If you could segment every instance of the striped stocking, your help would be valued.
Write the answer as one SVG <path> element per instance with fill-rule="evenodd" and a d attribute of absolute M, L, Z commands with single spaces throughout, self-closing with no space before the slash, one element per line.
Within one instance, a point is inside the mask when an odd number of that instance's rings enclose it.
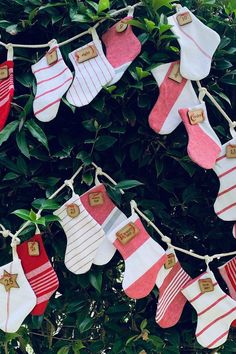
<path fill-rule="evenodd" d="M 0 65 L 0 131 L 3 129 L 6 123 L 10 110 L 11 106 L 11 102 L 13 98 L 14 92 L 13 71 L 14 64 L 12 60 L 8 60 L 1 64 Z"/>
<path fill-rule="evenodd" d="M 55 118 L 57 114 L 60 104 L 62 97 L 68 89 L 72 81 L 72 73 L 66 65 L 63 59 L 57 43 L 54 39 L 51 45 L 48 53 L 36 63 L 37 64 L 32 65 L 32 71 L 36 78 L 37 83 L 37 87 L 36 94 L 33 104 L 33 108 L 35 116 L 41 121 L 48 122 Z"/>
<path fill-rule="evenodd" d="M 181 292 L 181 290 L 191 279 L 189 275 L 184 271 L 179 262 L 177 258 L 173 249 L 168 249 L 166 252 L 167 256 L 167 260 L 164 266 L 160 270 L 157 277 L 156 284 L 159 289 L 159 297 L 157 306 L 156 319 L 156 323 L 163 328 L 168 328 L 174 326 L 178 322 L 181 315 L 184 307 L 187 300 L 186 299 Z"/>
<path fill-rule="evenodd" d="M 219 271 L 222 277 L 227 285 L 231 297 L 235 300 L 236 300 L 236 256 L 229 261 L 223 265 L 218 268 Z M 236 322 L 235 320 L 232 324 L 233 327 L 236 327 Z"/>
<path fill-rule="evenodd" d="M 73 193 L 73 196 L 57 210 L 53 213 L 60 218 L 60 222 L 65 232 L 67 239 L 67 244 L 65 256 L 65 265 L 70 271 L 76 274 L 81 274 L 86 272 L 90 269 L 98 249 L 104 238 L 104 232 L 100 225 L 96 222 L 86 210 L 81 202 L 79 195 Z"/>
<path fill-rule="evenodd" d="M 236 175 L 236 155 L 231 157 L 227 157 L 228 154 L 234 154 L 236 143 L 236 137 L 222 146 L 222 149 L 220 154 L 216 161 L 216 165 L 212 168 L 217 175 L 219 179 L 220 185 L 219 191 L 214 205 L 214 209 L 217 216 L 222 219 L 227 221 L 231 221 L 236 220 L 236 181 L 235 183 Z"/>
<path fill-rule="evenodd" d="M 166 260 L 166 255 L 164 249 L 148 235 L 137 214 L 133 213 L 134 214 L 114 229 L 112 231 L 108 236 L 108 238 L 118 250 L 124 259 L 125 263 L 125 268 L 124 277 L 122 285 L 125 292 L 129 297 L 136 299 L 142 298 L 148 295 L 154 287 L 158 272 Z"/>
<path fill-rule="evenodd" d="M 169 134 L 180 124 L 181 120 L 177 109 L 191 105 L 197 105 L 199 102 L 191 83 L 191 82 L 182 77 L 179 73 L 179 61 L 161 65 L 151 70 L 154 77 L 157 82 L 159 89 L 159 96 L 149 116 L 149 125 L 156 133 L 163 134 Z"/>
<path fill-rule="evenodd" d="M 108 233 L 114 228 L 122 222 L 127 219 L 126 215 L 117 208 L 108 195 L 105 188 L 103 183 L 92 188 L 81 196 L 81 201 L 87 211 L 97 222 L 101 226 L 105 233 L 105 236 L 101 244 L 98 249 L 94 259 L 93 263 L 97 265 L 103 265 L 109 262 L 115 253 L 116 249 L 113 245 L 107 238 Z"/>
<path fill-rule="evenodd" d="M 69 103 L 74 106 L 79 107 L 89 104 L 97 95 L 102 89 L 106 85 L 113 79 L 115 73 L 113 68 L 106 58 L 103 52 L 102 46 L 95 29 L 92 29 L 92 33 L 93 41 L 89 43 L 84 46 L 77 49 L 70 53 L 69 52 L 69 57 L 74 67 L 75 71 L 75 76 L 72 84 L 70 88 L 67 93 L 66 97 Z M 82 58 L 86 58 L 85 60 Z"/>
<path fill-rule="evenodd" d="M 210 349 L 215 348 L 223 344 L 227 340 L 229 329 L 231 324 L 236 318 L 236 302 L 225 293 L 222 290 L 219 286 L 212 272 L 209 271 L 202 274 L 198 277 L 190 281 L 182 291 L 182 292 L 187 299 L 197 311 L 198 317 L 196 332 L 196 337 L 199 344 Z"/>
<path fill-rule="evenodd" d="M 59 285 L 58 279 L 56 274 L 49 260 L 44 247 L 41 235 L 37 234 L 28 240 L 17 246 L 17 251 L 22 262 L 22 265 L 26 276 L 37 298 L 37 302 L 34 308 L 31 313 L 38 316 L 43 315 L 46 309 L 49 300 L 52 295 L 57 289 Z"/>
<path fill-rule="evenodd" d="M 221 143 L 216 134 L 210 125 L 207 115 L 206 107 L 204 102 L 196 106 L 190 108 L 183 108 L 179 109 L 179 113 L 187 131 L 189 140 L 187 148 L 188 154 L 192 161 L 196 163 L 200 166 L 206 169 L 210 169 L 214 167 L 217 157 L 221 150 Z M 196 122 L 200 119 L 198 123 Z"/>

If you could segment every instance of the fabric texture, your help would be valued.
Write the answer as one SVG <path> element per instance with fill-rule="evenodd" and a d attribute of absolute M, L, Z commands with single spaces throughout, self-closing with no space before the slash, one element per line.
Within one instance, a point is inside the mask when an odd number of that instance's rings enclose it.
<path fill-rule="evenodd" d="M 65 265 L 70 271 L 76 274 L 82 274 L 86 272 L 90 269 L 98 249 L 104 238 L 104 232 L 100 225 L 94 220 L 84 207 L 78 194 L 73 194 L 73 196 L 57 210 L 53 213 L 60 218 L 60 223 L 65 232 L 67 239 L 67 245 L 65 255 Z M 75 217 L 68 216 L 67 207 L 74 204 L 79 210 L 79 214 Z"/>
<path fill-rule="evenodd" d="M 72 82 L 73 77 L 71 72 L 65 63 L 62 57 L 60 50 L 56 41 L 54 40 L 51 45 L 49 52 L 55 51 L 57 56 L 57 61 L 49 65 L 47 59 L 47 55 L 40 59 L 36 64 L 32 65 L 32 71 L 35 76 L 37 84 L 36 95 L 34 99 L 33 106 L 34 113 L 37 119 L 43 122 L 48 122 L 55 118 L 58 112 L 61 100 L 63 95 L 65 94 Z"/>
<path fill-rule="evenodd" d="M 236 158 L 227 158 L 226 155 L 227 145 L 236 145 L 236 138 L 233 138 L 228 142 L 223 145 L 221 152 L 218 157 L 215 165 L 213 168 L 214 172 L 218 175 L 220 185 L 218 194 L 214 204 L 214 209 L 217 216 L 222 219 L 226 221 L 232 221 L 236 220 L 236 162 Z"/>
<path fill-rule="evenodd" d="M 15 287 L 11 287 L 9 291 L 5 291 L 5 287 L 1 282 L 0 287 L 0 306 L 1 310 L 0 319 L 0 329 L 8 333 L 13 333 L 17 331 L 26 317 L 36 305 L 36 297 L 24 273 L 21 263 L 20 259 L 14 259 L 13 261 L 1 267 L 0 268 L 0 280 L 2 281 L 5 272 L 15 275 Z M 13 281 L 7 279 L 5 284 L 8 284 Z"/>
<path fill-rule="evenodd" d="M 5 125 L 11 108 L 11 104 L 14 94 L 14 85 L 13 72 L 14 62 L 10 60 L 8 60 L 0 64 L 0 71 L 2 67 L 3 68 L 7 68 L 9 75 L 7 78 L 0 80 L 0 132 L 4 127 Z"/>
<path fill-rule="evenodd" d="M 156 320 L 157 324 L 163 328 L 168 328 L 174 326 L 179 320 L 182 313 L 187 300 L 182 294 L 181 290 L 191 279 L 189 275 L 184 271 L 179 262 L 173 249 L 169 249 L 166 251 L 167 257 L 171 255 L 175 258 L 175 262 L 174 266 L 168 269 L 163 265 L 160 270 L 157 276 L 156 285 L 159 289 L 159 296 L 157 306 L 156 316 Z"/>
<path fill-rule="evenodd" d="M 168 17 L 168 24 L 173 26 L 171 30 L 177 38 L 180 46 L 180 71 L 183 77 L 190 80 L 201 80 L 208 76 L 211 68 L 212 57 L 214 54 L 220 42 L 220 36 L 213 30 L 202 23 L 187 7 L 183 7 L 177 13 L 172 16 Z M 192 22 L 180 26 L 177 17 L 187 13 L 191 16 Z"/>
<path fill-rule="evenodd" d="M 223 292 L 216 280 L 212 272 L 209 271 L 202 274 L 188 283 L 185 288 L 181 291 L 198 313 L 198 318 L 196 332 L 196 338 L 199 344 L 206 348 L 213 349 L 223 344 L 227 340 L 229 329 L 231 324 L 236 318 L 236 302 Z M 199 281 L 204 279 L 211 279 L 213 286 L 213 291 L 202 293 L 199 286 Z"/>
<path fill-rule="evenodd" d="M 126 29 L 121 32 L 117 32 L 116 27 L 117 23 L 110 27 L 107 32 L 102 35 L 102 40 L 105 45 L 106 49 L 106 56 L 109 62 L 115 70 L 115 75 L 113 79 L 109 82 L 109 86 L 115 84 L 123 75 L 126 70 L 132 62 L 139 54 L 141 50 L 141 44 L 139 40 L 133 32 L 131 25 L 128 25 Z M 127 16 L 120 21 L 124 21 L 132 19 L 132 16 Z"/>
<path fill-rule="evenodd" d="M 179 65 L 179 61 L 174 62 L 161 65 L 151 70 L 154 77 L 157 82 L 159 89 L 159 95 L 157 100 L 150 113 L 148 118 L 150 127 L 158 134 L 168 134 L 175 130 L 177 126 L 181 123 L 181 120 L 177 110 L 181 108 L 192 105 L 197 105 L 199 102 L 191 83 L 191 82 L 182 77 L 182 82 L 178 82 L 170 78 L 169 77 L 172 71 L 178 69 Z"/>
<path fill-rule="evenodd" d="M 69 53 L 69 58 L 73 65 L 75 70 L 73 83 L 67 93 L 66 97 L 69 103 L 74 106 L 79 107 L 85 106 L 91 102 L 95 98 L 105 85 L 106 85 L 114 78 L 115 72 L 113 68 L 104 55 L 101 43 L 98 37 L 96 32 L 92 32 L 93 40 L 89 43 Z M 80 63 L 78 61 L 78 51 L 87 48 L 93 48 L 94 45 L 98 55 L 90 59 Z"/>
<path fill-rule="evenodd" d="M 193 125 L 190 122 L 188 115 L 190 108 L 183 108 L 179 109 L 179 113 L 182 120 L 184 124 L 188 134 L 188 143 L 187 150 L 188 154 L 192 161 L 196 163 L 200 166 L 206 169 L 211 169 L 214 167 L 217 158 L 221 151 L 222 146 L 220 141 L 216 134 L 210 125 L 207 114 L 206 106 L 204 102 L 196 106 L 192 107 L 191 106 L 191 110 L 202 110 L 204 113 L 204 119 L 203 121 Z"/>
<path fill-rule="evenodd" d="M 49 260 L 44 247 L 41 235 L 37 234 L 28 240 L 17 246 L 17 251 L 22 263 L 23 268 L 26 276 L 37 298 L 37 302 L 36 305 L 32 311 L 32 315 L 36 315 L 39 316 L 43 315 L 46 309 L 48 302 L 50 298 L 57 289 L 59 285 L 58 278 Z M 32 255 L 30 250 L 30 246 L 33 250 L 36 246 L 36 251 L 39 250 L 38 255 Z"/>
<path fill-rule="evenodd" d="M 122 285 L 125 292 L 130 298 L 138 299 L 146 296 L 153 290 L 158 273 L 166 259 L 166 255 L 164 249 L 148 235 L 137 214 L 134 214 L 114 229 L 112 231 L 107 237 L 119 251 L 125 262 L 125 270 Z M 136 236 L 126 244 L 122 244 L 120 240 L 118 239 L 116 234 L 129 223 L 133 223 L 139 230 Z M 129 234 L 129 231 L 123 233 Z"/>
<path fill-rule="evenodd" d="M 110 198 L 107 193 L 104 184 L 99 185 L 95 186 L 85 193 L 80 196 L 82 203 L 87 211 L 95 220 L 101 226 L 105 233 L 105 236 L 101 244 L 98 249 L 94 259 L 93 263 L 97 265 L 103 265 L 109 262 L 112 258 L 117 249 L 114 246 L 107 238 L 107 236 L 112 230 L 114 228 L 122 222 L 127 219 L 126 215 L 118 208 L 115 205 Z M 96 203 L 96 198 L 102 198 L 102 204 Z M 95 203 L 91 206 L 90 197 L 94 197 Z"/>

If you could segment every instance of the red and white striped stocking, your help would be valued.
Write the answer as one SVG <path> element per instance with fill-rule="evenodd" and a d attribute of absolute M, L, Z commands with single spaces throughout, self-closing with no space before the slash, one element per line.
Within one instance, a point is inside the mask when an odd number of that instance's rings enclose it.
<path fill-rule="evenodd" d="M 209 271 L 202 274 L 198 277 L 190 281 L 182 291 L 182 292 L 187 299 L 197 311 L 198 317 L 196 332 L 196 337 L 199 344 L 210 349 L 215 348 L 223 344 L 227 340 L 229 329 L 231 324 L 236 318 L 236 302 L 225 293 L 222 290 L 216 280 L 212 272 Z"/>
<path fill-rule="evenodd" d="M 112 230 L 114 228 L 122 222 L 127 219 L 126 215 L 118 208 L 117 208 L 108 195 L 105 188 L 104 184 L 100 184 L 95 186 L 82 195 L 81 196 L 81 201 L 85 208 L 88 212 L 97 222 L 101 226 L 105 233 L 105 236 L 101 244 L 98 249 L 94 259 L 93 263 L 97 265 L 103 265 L 109 262 L 115 253 L 116 249 L 111 242 L 107 239 L 107 236 Z"/>
<path fill-rule="evenodd" d="M 224 144 L 218 158 L 217 157 L 216 163 L 213 169 L 219 178 L 220 186 L 218 194 L 214 204 L 214 209 L 217 216 L 222 219 L 227 221 L 231 221 L 236 220 L 236 165 L 236 138 L 233 138 L 228 142 Z"/>
<path fill-rule="evenodd" d="M 54 39 L 50 45 L 50 49 L 36 64 L 32 65 L 32 71 L 36 78 L 37 83 L 37 87 L 36 94 L 33 104 L 33 108 L 35 116 L 41 121 L 48 122 L 55 118 L 57 114 L 60 104 L 62 97 L 68 89 L 71 84 L 73 77 L 71 72 L 66 65 L 64 61 L 57 43 Z"/>
<path fill-rule="evenodd" d="M 14 63 L 12 60 L 8 60 L 1 64 L 0 65 L 0 131 L 3 129 L 6 123 L 9 114 L 14 93 L 13 71 Z"/>
<path fill-rule="evenodd" d="M 166 250 L 167 260 L 160 270 L 157 277 L 156 284 L 159 289 L 159 295 L 156 314 L 156 320 L 157 324 L 163 328 L 168 328 L 174 326 L 178 322 L 181 315 L 184 307 L 187 300 L 182 294 L 181 290 L 191 279 L 189 275 L 184 271 L 179 262 L 177 258 L 173 249 Z"/>
<path fill-rule="evenodd" d="M 123 222 L 108 235 L 108 238 L 118 250 L 122 256 L 125 262 L 125 268 L 124 277 L 122 285 L 125 292 L 129 297 L 137 299 L 147 296 L 153 289 L 159 271 L 166 260 L 166 255 L 164 249 L 148 235 L 137 214 L 133 213 L 127 220 Z"/>
<path fill-rule="evenodd" d="M 17 251 L 21 260 L 24 271 L 27 278 L 37 298 L 37 302 L 31 313 L 38 316 L 43 315 L 46 309 L 49 300 L 53 293 L 58 289 L 59 283 L 57 276 L 49 260 L 44 247 L 41 235 L 37 234 L 28 240 L 17 246 Z"/>

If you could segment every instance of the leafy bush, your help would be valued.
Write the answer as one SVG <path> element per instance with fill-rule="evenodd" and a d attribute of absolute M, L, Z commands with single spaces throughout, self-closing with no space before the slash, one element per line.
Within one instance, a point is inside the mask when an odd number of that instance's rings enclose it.
<path fill-rule="evenodd" d="M 142 51 L 116 86 L 103 90 L 90 105 L 75 110 L 63 99 L 58 116 L 52 122 L 45 124 L 38 122 L 33 116 L 32 105 L 36 87 L 30 67 L 44 54 L 45 50 L 19 48 L 15 50 L 15 95 L 8 124 L 0 134 L 1 195 L 0 222 L 13 231 L 17 230 L 22 222 L 12 211 L 22 209 L 35 211 L 43 205 L 44 240 L 47 251 L 53 262 L 60 281 L 60 296 L 51 300 L 44 317 L 27 317 L 25 324 L 16 334 L 0 333 L 1 353 L 33 353 L 56 353 L 128 353 L 208 353 L 195 342 L 196 314 L 188 304 L 179 323 L 173 328 L 163 330 L 155 324 L 157 289 L 144 299 L 133 301 L 124 295 L 119 279 L 124 266 L 118 254 L 104 267 L 93 266 L 90 272 L 79 277 L 67 271 L 63 262 L 66 243 L 64 234 L 57 223 L 50 218 L 51 209 L 68 198 L 69 190 L 64 190 L 56 200 L 45 206 L 45 200 L 65 179 L 70 177 L 82 162 L 86 165 L 76 181 L 76 191 L 82 193 L 93 184 L 94 170 L 89 163 L 93 160 L 117 181 L 138 180 L 144 184 L 128 190 L 123 197 L 104 180 L 114 200 L 129 215 L 129 201 L 135 197 L 140 208 L 172 239 L 174 244 L 204 254 L 212 254 L 236 249 L 231 235 L 232 223 L 223 222 L 214 214 L 213 205 L 218 189 L 218 179 L 212 171 L 205 171 L 190 161 L 186 153 L 187 136 L 182 124 L 169 136 L 156 135 L 148 126 L 148 115 L 158 96 L 157 85 L 149 70 L 158 64 L 179 59 L 179 47 L 166 22 L 166 16 L 172 13 L 171 0 L 145 0 L 135 11 L 134 30 L 142 44 Z M 92 1 L 57 0 L 0 0 L 0 15 L 1 41 L 17 43 L 44 43 L 54 38 L 60 42 L 86 29 L 108 13 L 109 0 L 100 0 L 99 4 Z M 236 107 L 236 55 L 236 5 L 234 0 L 186 0 L 181 4 L 188 6 L 206 24 L 217 31 L 223 39 L 213 59 L 211 74 L 202 82 L 233 119 Z M 227 124 L 213 105 L 206 99 L 210 121 L 223 143 L 230 138 Z M 193 277 L 206 268 L 203 262 L 182 254 L 177 255 L 188 273 Z M 68 53 L 88 41 L 90 37 L 84 37 L 60 48 L 69 67 Z M 1 265 L 11 260 L 10 240 L 1 238 Z M 227 354 L 235 352 L 234 334 L 232 329 L 229 340 L 218 352 Z M 112 9 L 120 8 L 134 2 L 113 0 L 109 3 Z M 100 35 L 116 20 L 108 19 L 98 29 Z M 32 226 L 20 237 L 24 240 L 34 233 Z M 211 264 L 213 271 L 226 260 L 222 259 Z M 149 233 L 159 242 L 160 237 L 148 226 Z M 1 60 L 5 60 L 5 49 L 1 47 Z M 29 218 L 29 212 L 24 212 L 25 218 Z M 222 287 L 226 286 L 219 277 Z M 32 212 L 30 218 L 36 218 Z"/>

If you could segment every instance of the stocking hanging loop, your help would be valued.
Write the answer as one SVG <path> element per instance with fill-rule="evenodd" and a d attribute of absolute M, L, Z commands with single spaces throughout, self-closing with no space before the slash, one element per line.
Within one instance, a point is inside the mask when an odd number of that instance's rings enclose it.
<path fill-rule="evenodd" d="M 7 59 L 8 61 L 12 61 L 13 59 L 13 45 L 10 43 L 9 42 L 6 46 L 7 52 L 8 50 L 7 55 Z"/>
<path fill-rule="evenodd" d="M 207 269 L 207 271 L 210 271 L 209 263 L 213 261 L 214 259 L 212 256 L 206 255 L 204 257 Z"/>
<path fill-rule="evenodd" d="M 200 103 L 204 102 L 203 98 L 204 98 L 207 92 L 207 89 L 204 87 L 199 87 L 199 94 L 198 98 L 200 102 Z"/>
<path fill-rule="evenodd" d="M 132 5 L 128 6 L 128 12 L 127 16 L 129 17 L 133 17 L 135 7 L 134 9 L 134 6 L 130 6 Z"/>
<path fill-rule="evenodd" d="M 65 179 L 64 184 L 70 188 L 72 190 L 73 194 L 75 193 L 74 190 L 73 180 L 71 178 L 70 180 L 66 180 Z"/>

